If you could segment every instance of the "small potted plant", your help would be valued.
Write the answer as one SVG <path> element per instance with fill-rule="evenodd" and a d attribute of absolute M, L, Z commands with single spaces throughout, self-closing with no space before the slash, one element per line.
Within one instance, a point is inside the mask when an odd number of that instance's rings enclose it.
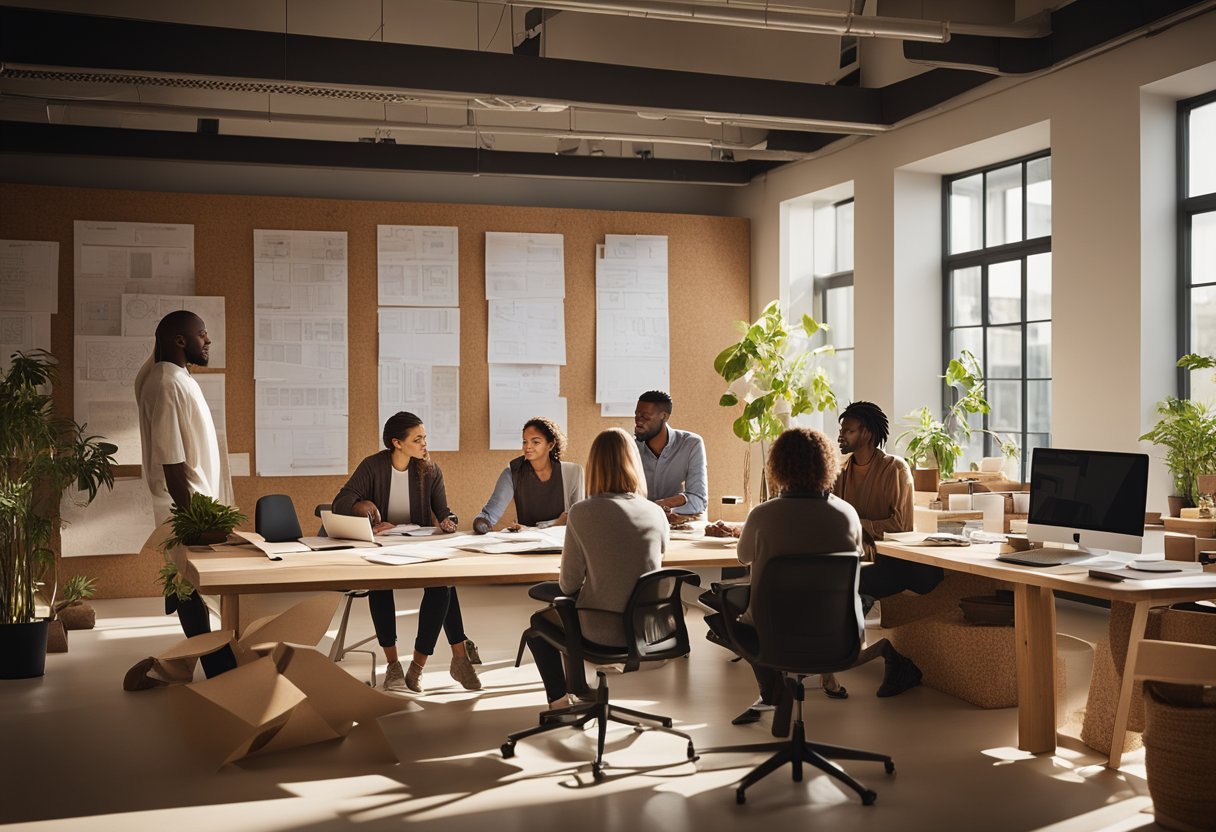
<path fill-rule="evenodd" d="M 798 343 L 790 341 L 791 332 L 782 314 L 778 300 L 769 303 L 754 323 L 738 322 L 743 338 L 720 352 L 714 362 L 714 369 L 729 385 L 720 399 L 719 406 L 733 408 L 743 405 L 742 411 L 733 422 L 733 434 L 750 445 L 759 442 L 761 449 L 761 502 L 768 498 L 764 464 L 767 446 L 789 427 L 793 419 L 803 414 L 835 407 L 837 402 L 827 371 L 817 361 L 819 356 L 834 352 L 833 346 L 825 345 L 808 350 Z M 804 315 L 798 327 L 807 339 L 828 327 L 817 322 L 809 315 Z M 746 498 L 750 502 L 750 469 L 751 453 L 745 457 L 744 487 Z"/>
<path fill-rule="evenodd" d="M 170 557 L 170 552 L 178 545 L 207 545 L 225 541 L 232 530 L 248 518 L 238 510 L 200 493 L 193 493 L 186 507 L 172 506 L 170 519 L 171 533 L 160 546 L 165 554 L 165 562 L 159 571 L 159 581 L 163 586 L 168 613 L 176 609 L 176 601 L 189 599 L 195 588 L 179 574 L 176 564 Z"/>
<path fill-rule="evenodd" d="M 1148 441 L 1165 449 L 1165 461 L 1173 477 L 1174 495 L 1169 498 L 1170 516 L 1178 516 L 1181 508 L 1195 506 L 1199 495 L 1198 482 L 1199 475 L 1216 474 L 1216 411 L 1212 406 L 1192 400 L 1170 397 L 1157 405 L 1158 421 L 1151 430 L 1139 437 L 1141 441 Z"/>
<path fill-rule="evenodd" d="M 964 349 L 959 358 L 951 359 L 943 376 L 950 387 L 957 392 L 957 397 L 942 420 L 935 419 L 929 407 L 923 407 L 907 415 L 904 419 L 907 429 L 896 438 L 896 443 L 904 443 L 906 459 L 912 467 L 916 490 L 937 491 L 937 479 L 947 480 L 954 477 L 957 463 L 974 430 L 966 418 L 973 414 L 987 414 L 991 407 L 984 397 L 984 386 L 978 361 L 970 351 Z M 922 474 L 918 483 L 916 470 L 933 471 L 923 467 L 930 459 L 937 465 L 937 474 Z M 931 483 L 927 482 L 930 476 L 935 480 Z"/>
<path fill-rule="evenodd" d="M 65 582 L 61 591 L 61 598 L 55 605 L 55 614 L 66 630 L 82 630 L 93 629 L 96 621 L 95 609 L 86 600 L 96 594 L 96 580 L 83 575 L 75 575 Z"/>

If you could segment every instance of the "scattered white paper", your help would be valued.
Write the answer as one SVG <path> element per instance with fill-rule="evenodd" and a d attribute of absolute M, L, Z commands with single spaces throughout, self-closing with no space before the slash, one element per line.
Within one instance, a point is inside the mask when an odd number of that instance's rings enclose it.
<path fill-rule="evenodd" d="M 456 308 L 381 308 L 378 312 L 380 359 L 404 360 L 410 363 L 457 367 L 460 363 L 460 310 Z"/>
<path fill-rule="evenodd" d="M 504 299 L 561 299 L 565 297 L 564 276 L 564 239 L 562 234 L 487 232 L 485 259 L 486 296 L 487 300 Z"/>
<path fill-rule="evenodd" d="M 55 242 L 0 240 L 0 310 L 15 311 L 48 315 L 58 313 L 58 287 L 59 243 Z"/>
<path fill-rule="evenodd" d="M 670 350 L 668 322 L 668 292 L 667 237 L 607 235 L 603 247 L 597 247 L 596 272 L 597 307 L 597 339 L 596 400 L 601 403 L 634 402 L 641 393 L 651 389 L 666 390 L 670 388 Z"/>
<path fill-rule="evenodd" d="M 564 303 L 559 300 L 529 300 L 525 301 L 491 300 L 489 306 L 488 341 L 487 359 L 490 364 L 549 364 L 564 365 L 566 361 L 564 318 Z"/>
<path fill-rule="evenodd" d="M 13 311 L 0 311 L 0 371 L 8 372 L 14 352 L 29 352 L 40 349 L 50 352 L 51 344 L 51 315 L 44 313 L 24 313 Z"/>
<path fill-rule="evenodd" d="M 226 368 L 226 341 L 225 298 L 221 296 L 207 296 L 209 297 L 147 294 L 122 294 L 121 299 L 121 335 L 126 336 L 154 336 L 157 325 L 164 316 L 173 311 L 187 309 L 198 315 L 204 321 L 211 343 L 208 367 L 218 369 Z"/>
<path fill-rule="evenodd" d="M 257 380 L 255 384 L 256 412 L 256 468 L 259 476 L 345 475 L 349 473 L 348 456 L 348 441 L 347 386 L 343 383 L 282 382 Z"/>
<path fill-rule="evenodd" d="M 74 228 L 75 331 L 79 335 L 121 335 L 122 294 L 156 294 L 190 296 L 195 294 L 194 265 L 194 225 L 181 224 L 75 221 Z"/>
<path fill-rule="evenodd" d="M 78 336 L 75 340 L 73 400 L 75 421 L 86 425 L 86 434 L 103 437 L 119 447 L 114 460 L 120 465 L 140 465 L 142 460 L 138 413 L 134 391 L 134 379 L 153 350 L 153 338 L 127 338 L 120 336 Z"/>
<path fill-rule="evenodd" d="M 379 425 L 383 426 L 389 417 L 400 411 L 409 411 L 422 419 L 426 429 L 428 449 L 432 451 L 459 451 L 460 412 L 459 407 L 459 368 L 408 363 L 392 359 L 382 358 L 379 365 Z M 377 433 L 377 444 L 381 436 Z"/>
<path fill-rule="evenodd" d="M 459 305 L 458 273 L 458 231 L 457 227 L 377 225 L 378 297 L 380 306 L 455 307 Z"/>
<path fill-rule="evenodd" d="M 115 480 L 113 490 L 102 488 L 93 503 L 83 506 L 88 495 L 71 488 L 65 493 L 61 503 L 61 515 L 64 522 L 61 531 L 61 553 L 63 557 L 139 553 L 156 526 L 151 496 L 147 485 L 143 478 L 120 478 Z"/>
<path fill-rule="evenodd" d="M 490 450 L 519 450 L 522 446 L 522 429 L 525 422 L 534 417 L 539 416 L 549 418 L 563 428 L 567 425 L 567 399 L 563 397 L 547 401 L 539 400 L 524 402 L 515 402 L 490 399 Z"/>

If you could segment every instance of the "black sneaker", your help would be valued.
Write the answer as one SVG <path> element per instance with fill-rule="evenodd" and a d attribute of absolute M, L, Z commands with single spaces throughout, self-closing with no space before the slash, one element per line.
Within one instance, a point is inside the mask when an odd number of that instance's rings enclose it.
<path fill-rule="evenodd" d="M 878 697 L 890 697 L 898 695 L 922 683 L 922 672 L 910 658 L 900 655 L 886 662 L 886 669 L 883 682 L 877 692 Z"/>
<path fill-rule="evenodd" d="M 750 707 L 730 721 L 732 725 L 746 725 L 758 722 L 761 718 L 761 711 Z"/>

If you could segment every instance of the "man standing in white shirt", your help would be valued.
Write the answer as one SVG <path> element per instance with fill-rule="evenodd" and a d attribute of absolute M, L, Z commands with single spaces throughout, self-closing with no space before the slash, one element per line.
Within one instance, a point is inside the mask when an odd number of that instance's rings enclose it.
<path fill-rule="evenodd" d="M 135 386 L 145 479 L 152 495 L 155 518 L 159 525 L 169 520 L 172 506 L 186 507 L 195 492 L 219 499 L 222 486 L 219 445 L 210 411 L 199 384 L 189 373 L 186 365 L 207 366 L 211 341 L 202 318 L 192 312 L 180 310 L 167 314 L 157 326 L 155 352 L 136 377 Z M 176 610 L 186 637 L 210 632 L 209 612 L 196 590 L 188 600 L 180 601 L 171 596 L 166 598 L 166 613 Z M 235 667 L 235 660 L 229 648 L 201 658 L 208 679 Z"/>

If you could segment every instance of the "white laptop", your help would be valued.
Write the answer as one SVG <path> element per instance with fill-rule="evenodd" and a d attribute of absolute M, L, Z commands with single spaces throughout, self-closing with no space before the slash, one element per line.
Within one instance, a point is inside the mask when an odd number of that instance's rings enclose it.
<path fill-rule="evenodd" d="M 352 516 L 333 513 L 324 509 L 321 513 L 321 518 L 326 534 L 324 538 L 300 538 L 313 549 L 329 548 L 323 544 L 327 540 L 333 542 L 335 546 L 361 548 L 379 546 L 375 541 L 370 520 L 365 516 Z"/>

